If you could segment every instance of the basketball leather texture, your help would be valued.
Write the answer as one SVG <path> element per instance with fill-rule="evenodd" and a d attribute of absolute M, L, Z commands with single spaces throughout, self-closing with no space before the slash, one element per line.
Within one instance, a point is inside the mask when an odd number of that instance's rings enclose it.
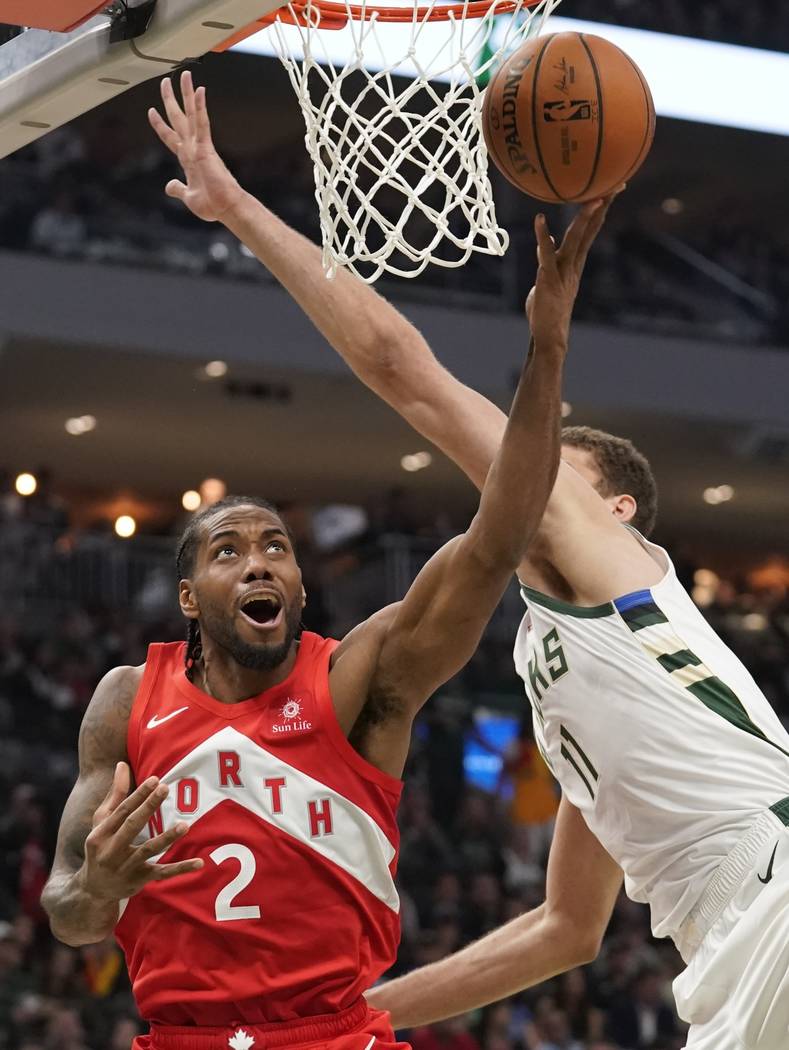
<path fill-rule="evenodd" d="M 638 171 L 652 146 L 655 128 L 655 110 L 650 90 L 640 70 L 624 51 L 604 39 L 583 33 L 567 32 L 537 38 L 524 44 L 501 65 L 488 86 L 483 105 L 483 132 L 489 155 L 504 176 L 519 189 L 545 202 L 583 202 L 609 194 Z"/>

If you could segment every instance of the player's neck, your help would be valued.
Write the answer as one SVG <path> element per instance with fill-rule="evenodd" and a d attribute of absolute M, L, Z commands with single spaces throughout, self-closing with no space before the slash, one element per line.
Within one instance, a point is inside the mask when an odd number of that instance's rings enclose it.
<path fill-rule="evenodd" d="M 220 651 L 204 653 L 194 675 L 194 684 L 210 696 L 223 703 L 231 704 L 255 697 L 281 683 L 289 676 L 295 664 L 298 654 L 298 642 L 294 641 L 286 658 L 274 668 L 262 670 L 252 669 L 243 666 L 227 654 Z"/>

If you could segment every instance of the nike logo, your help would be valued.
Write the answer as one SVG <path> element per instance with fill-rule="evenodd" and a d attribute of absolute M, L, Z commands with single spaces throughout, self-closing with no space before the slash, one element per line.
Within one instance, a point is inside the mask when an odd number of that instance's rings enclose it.
<path fill-rule="evenodd" d="M 771 880 L 773 876 L 773 867 L 778 843 L 776 842 L 770 858 L 767 870 L 764 877 L 763 877 L 757 873 L 757 877 L 762 884 L 768 884 Z"/>
<path fill-rule="evenodd" d="M 161 718 L 154 716 L 148 721 L 147 726 L 148 730 L 154 728 L 160 725 L 184 711 L 188 710 L 188 705 L 172 712 Z"/>

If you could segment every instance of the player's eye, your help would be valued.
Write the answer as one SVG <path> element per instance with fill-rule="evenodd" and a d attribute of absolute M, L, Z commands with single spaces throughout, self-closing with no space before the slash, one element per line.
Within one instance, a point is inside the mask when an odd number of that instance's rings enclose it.
<path fill-rule="evenodd" d="M 235 548 L 229 544 L 224 544 L 217 548 L 214 555 L 217 558 L 224 555 L 227 551 L 231 554 L 236 554 Z"/>
<path fill-rule="evenodd" d="M 274 550 L 280 552 L 287 552 L 287 547 L 283 542 L 279 540 L 273 540 L 268 546 L 268 550 Z"/>

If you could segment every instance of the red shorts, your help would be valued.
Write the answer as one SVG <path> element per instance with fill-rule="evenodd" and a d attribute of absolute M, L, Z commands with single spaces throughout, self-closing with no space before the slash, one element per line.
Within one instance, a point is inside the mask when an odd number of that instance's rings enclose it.
<path fill-rule="evenodd" d="M 389 1021 L 389 1013 L 370 1009 L 365 1000 L 361 1000 L 357 1005 L 341 1013 L 283 1023 L 256 1025 L 242 1023 L 232 1026 L 215 1027 L 168 1026 L 152 1025 L 149 1034 L 135 1038 L 131 1050 L 276 1050 L 390 1050 L 410 1050 L 408 1044 L 397 1042 Z"/>

